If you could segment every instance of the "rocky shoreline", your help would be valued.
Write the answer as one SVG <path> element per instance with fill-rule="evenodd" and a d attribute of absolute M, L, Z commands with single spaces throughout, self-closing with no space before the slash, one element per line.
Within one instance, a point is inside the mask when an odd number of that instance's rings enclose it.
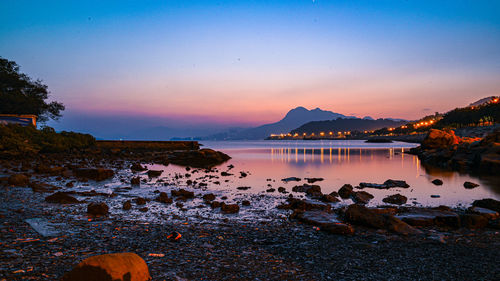
<path fill-rule="evenodd" d="M 0 260 L 0 280 L 59 280 L 85 258 L 103 254 L 131 252 L 146 260 L 152 280 L 259 280 L 429 280 L 433 279 L 454 280 L 458 279 L 497 280 L 500 276 L 496 261 L 500 247 L 499 220 L 500 202 L 493 200 L 475 202 L 470 208 L 454 209 L 443 206 L 436 208 L 399 207 L 406 201 L 403 195 L 394 194 L 384 199 L 387 205 L 368 208 L 364 205 L 372 199 L 369 189 L 409 188 L 405 181 L 389 179 L 383 183 L 361 183 L 357 186 L 344 185 L 336 192 L 323 194 L 318 184 L 322 178 L 307 178 L 307 184 L 297 185 L 290 190 L 269 188 L 268 193 L 275 194 L 276 208 L 262 220 L 239 218 L 244 208 L 252 208 L 264 195 L 232 199 L 206 189 L 207 183 L 215 183 L 230 177 L 246 177 L 248 172 L 237 172 L 233 166 L 214 168 L 215 163 L 221 164 L 229 157 L 213 150 L 190 150 L 161 152 L 106 148 L 102 150 L 75 155 L 68 154 L 36 155 L 32 158 L 3 160 L 0 167 L 5 177 L 0 179 L 1 194 L 4 199 L 0 204 L 2 256 Z M 119 178 L 124 185 L 114 188 L 112 193 L 73 190 L 72 186 L 77 182 L 91 186 L 109 178 Z M 162 170 L 147 170 L 146 163 L 175 163 L 186 166 L 184 174 L 177 174 L 172 178 L 161 177 Z M 128 194 L 153 179 L 167 191 L 158 190 L 146 198 Z M 200 219 L 190 210 L 198 210 L 217 214 L 218 219 Z M 149 176 L 125 178 L 124 170 Z M 171 185 L 180 177 L 184 178 L 187 188 Z M 146 215 L 127 219 L 129 211 Z M 355 205 L 337 205 L 344 200 L 353 200 Z M 301 181 L 297 178 L 287 178 L 283 182 Z"/>

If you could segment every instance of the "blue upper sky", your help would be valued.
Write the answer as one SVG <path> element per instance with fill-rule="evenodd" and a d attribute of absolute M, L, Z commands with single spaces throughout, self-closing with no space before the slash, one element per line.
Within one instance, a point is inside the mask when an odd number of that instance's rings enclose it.
<path fill-rule="evenodd" d="M 192 124 L 207 122 L 236 125 L 258 124 L 279 119 L 288 109 L 301 105 L 310 108 L 318 107 L 348 115 L 411 118 L 464 105 L 479 98 L 500 93 L 500 1 L 321 1 L 90 1 L 39 1 L 5 0 L 0 3 L 0 56 L 16 61 L 27 74 L 43 80 L 50 88 L 53 98 L 66 103 L 68 116 L 79 114 L 134 116 L 139 115 Z M 72 127 L 62 119 L 61 126 Z"/>

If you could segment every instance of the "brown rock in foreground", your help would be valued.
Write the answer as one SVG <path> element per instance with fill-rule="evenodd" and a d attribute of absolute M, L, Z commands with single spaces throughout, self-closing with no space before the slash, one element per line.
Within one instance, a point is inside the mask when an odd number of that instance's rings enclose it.
<path fill-rule="evenodd" d="M 145 281 L 151 280 L 148 267 L 145 261 L 135 253 L 117 253 L 113 254 L 108 254 L 90 257 L 84 260 L 69 272 L 63 276 L 62 281 Z"/>
<path fill-rule="evenodd" d="M 411 234 L 420 234 L 420 231 L 412 227 L 406 223 L 395 217 L 391 215 L 383 214 L 379 214 L 370 210 L 370 209 L 364 206 L 356 204 L 351 204 L 347 209 L 345 213 L 345 220 L 352 223 L 366 226 L 379 229 L 386 229 L 398 233 L 406 235 Z"/>

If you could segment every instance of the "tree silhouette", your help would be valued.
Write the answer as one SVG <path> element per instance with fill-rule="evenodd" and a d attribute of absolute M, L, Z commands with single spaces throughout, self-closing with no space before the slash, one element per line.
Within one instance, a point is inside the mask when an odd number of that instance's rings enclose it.
<path fill-rule="evenodd" d="M 65 108 L 63 104 L 58 102 L 46 102 L 49 96 L 48 87 L 39 80 L 34 81 L 25 74 L 19 71 L 19 66 L 14 62 L 0 57 L 0 114 L 29 114 L 38 115 L 38 122 L 44 122 L 50 119 L 56 120 L 61 117 L 61 113 Z"/>

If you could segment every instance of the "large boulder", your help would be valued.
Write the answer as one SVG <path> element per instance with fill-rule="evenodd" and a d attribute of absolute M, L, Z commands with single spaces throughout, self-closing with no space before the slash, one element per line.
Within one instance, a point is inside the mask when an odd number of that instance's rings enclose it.
<path fill-rule="evenodd" d="M 426 149 L 447 148 L 453 145 L 458 145 L 461 141 L 460 137 L 456 136 L 454 130 L 446 130 L 431 129 L 421 144 L 422 148 Z"/>
<path fill-rule="evenodd" d="M 27 186 L 29 183 L 29 179 L 26 175 L 22 174 L 14 174 L 8 177 L 8 183 L 9 185 L 18 186 Z"/>
<path fill-rule="evenodd" d="M 367 204 L 370 200 L 374 198 L 375 197 L 371 194 L 367 192 L 363 191 L 358 191 L 360 192 L 355 192 L 351 194 L 351 197 L 354 202 L 361 204 Z"/>
<path fill-rule="evenodd" d="M 107 254 L 90 257 L 84 260 L 63 276 L 62 281 L 134 281 L 147 281 L 151 279 L 147 265 L 145 261 L 135 253 L 117 253 L 113 254 Z"/>
<path fill-rule="evenodd" d="M 419 234 L 422 232 L 414 228 L 397 218 L 391 215 L 387 214 L 379 214 L 364 206 L 356 204 L 351 204 L 353 205 L 349 205 L 344 215 L 346 221 L 353 223 L 378 229 L 384 229 L 405 235 L 414 234 Z"/>
<path fill-rule="evenodd" d="M 343 199 L 348 199 L 351 195 L 353 193 L 353 189 L 352 185 L 348 184 L 344 184 L 339 190 L 338 192 L 339 196 Z"/>
<path fill-rule="evenodd" d="M 114 175 L 114 171 L 110 169 L 98 168 L 79 168 L 74 171 L 76 177 L 80 178 L 93 180 L 98 181 L 100 181 L 108 179 L 113 177 Z"/>

